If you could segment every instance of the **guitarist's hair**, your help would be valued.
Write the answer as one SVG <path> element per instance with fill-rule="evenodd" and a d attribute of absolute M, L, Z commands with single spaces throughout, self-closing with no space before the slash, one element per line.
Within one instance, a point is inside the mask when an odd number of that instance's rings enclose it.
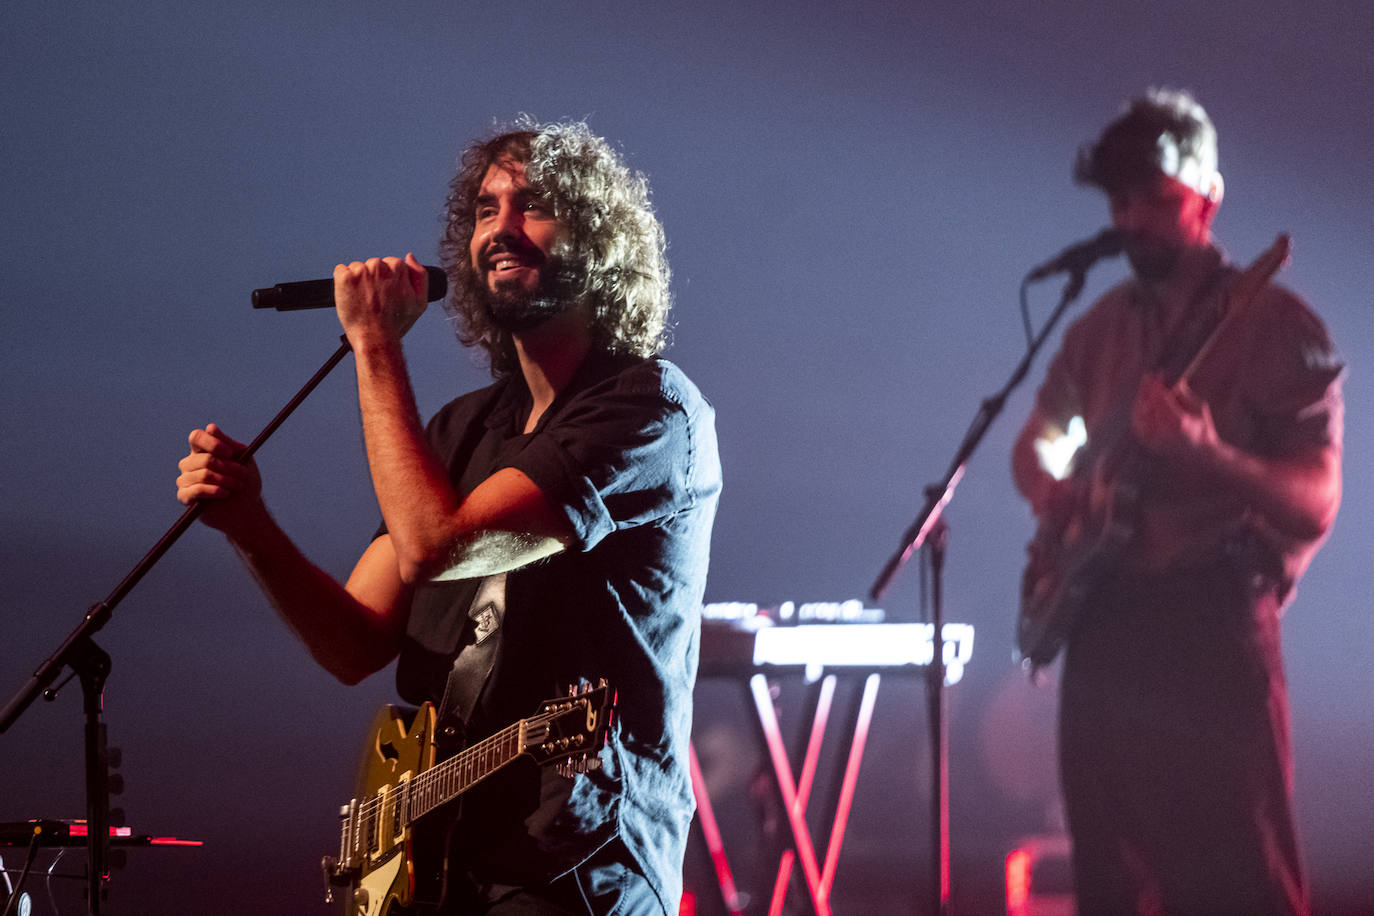
<path fill-rule="evenodd" d="M 1157 88 L 1129 100 L 1121 114 L 1107 126 L 1096 142 L 1080 148 L 1074 166 L 1074 178 L 1077 183 L 1098 188 L 1109 194 L 1147 185 L 1161 173 L 1175 177 L 1204 194 L 1218 175 L 1217 131 L 1205 110 L 1187 91 Z"/>

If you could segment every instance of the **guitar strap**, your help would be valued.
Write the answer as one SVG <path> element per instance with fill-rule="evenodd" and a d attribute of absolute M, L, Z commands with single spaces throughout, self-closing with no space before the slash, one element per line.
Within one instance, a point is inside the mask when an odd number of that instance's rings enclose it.
<path fill-rule="evenodd" d="M 445 758 L 466 744 L 466 726 L 494 666 L 501 639 L 501 631 L 506 609 L 506 572 L 483 578 L 470 605 L 464 636 L 450 669 L 437 715 L 438 744 Z"/>
<path fill-rule="evenodd" d="M 1155 367 L 1167 385 L 1175 384 L 1196 355 L 1216 330 L 1223 316 L 1221 307 L 1222 298 L 1215 295 L 1223 279 L 1236 271 L 1226 265 L 1219 265 L 1194 297 L 1189 306 L 1190 320 L 1173 335 L 1160 354 Z"/>

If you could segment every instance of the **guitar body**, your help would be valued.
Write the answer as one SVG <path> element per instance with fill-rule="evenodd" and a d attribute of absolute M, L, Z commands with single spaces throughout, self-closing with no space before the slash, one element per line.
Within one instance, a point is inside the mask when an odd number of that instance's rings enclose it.
<path fill-rule="evenodd" d="M 385 705 L 373 719 L 359 772 L 358 795 L 340 809 L 341 835 L 339 856 L 325 858 L 324 869 L 329 884 L 343 887 L 345 916 L 393 916 L 427 912 L 444 905 L 448 884 L 449 841 L 455 817 L 430 814 L 451 806 L 464 792 L 523 755 L 541 766 L 553 766 L 568 778 L 599 765 L 597 754 L 608 735 L 616 694 L 602 680 L 598 686 L 585 685 L 572 687 L 567 697 L 545 700 L 538 712 L 442 761 L 435 746 L 436 710 L 427 702 L 415 711 Z"/>
<path fill-rule="evenodd" d="M 436 875 L 432 867 L 416 867 L 412 845 L 412 829 L 389 817 L 382 817 L 368 833 L 372 835 L 361 844 L 366 851 L 359 862 L 357 877 L 344 896 L 347 916 L 401 916 L 418 902 L 438 903 L 442 898 L 444 849 L 439 849 L 440 873 Z M 433 705 L 425 702 L 417 711 L 390 705 L 380 708 L 369 728 L 369 736 L 359 768 L 357 798 L 384 800 L 416 775 L 433 767 L 437 759 L 434 738 L 436 715 Z"/>
<path fill-rule="evenodd" d="M 1091 603 L 1098 585 L 1120 566 L 1132 539 L 1139 486 L 1117 486 L 1106 511 L 1084 523 L 1077 514 L 1066 520 L 1053 519 L 1041 522 L 1027 548 L 1028 560 L 1022 579 L 1020 612 L 1017 624 L 1017 646 L 1021 657 L 1034 671 L 1051 663 L 1065 644 L 1072 629 Z M 1086 485 L 1079 485 L 1079 503 L 1086 503 Z"/>

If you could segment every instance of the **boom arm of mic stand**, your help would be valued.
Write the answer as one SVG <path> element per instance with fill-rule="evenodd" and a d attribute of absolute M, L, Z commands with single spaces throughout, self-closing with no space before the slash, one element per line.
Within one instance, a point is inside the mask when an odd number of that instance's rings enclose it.
<path fill-rule="evenodd" d="M 1071 272 L 1057 306 L 1040 332 L 1030 343 L 1026 352 L 1001 390 L 983 401 L 942 481 L 926 489 L 926 502 L 916 519 L 903 534 L 897 550 L 887 561 L 870 589 L 869 596 L 876 601 L 882 598 L 898 572 L 925 542 L 946 506 L 952 498 L 954 489 L 962 477 L 966 466 L 988 430 L 1001 412 L 1009 395 L 1024 379 L 1034 359 L 1068 307 L 1082 290 L 1086 271 Z"/>
<path fill-rule="evenodd" d="M 0 713 L 0 734 L 4 733 L 42 691 L 48 688 L 72 658 L 76 651 L 108 622 L 115 608 L 196 520 L 202 510 L 202 504 L 196 503 L 188 507 L 176 522 L 106 598 L 92 607 L 83 620 L 55 653 L 40 666 L 28 683 Z M 251 457 L 352 349 L 344 336 L 341 345 L 244 450 L 237 458 L 242 461 Z"/>

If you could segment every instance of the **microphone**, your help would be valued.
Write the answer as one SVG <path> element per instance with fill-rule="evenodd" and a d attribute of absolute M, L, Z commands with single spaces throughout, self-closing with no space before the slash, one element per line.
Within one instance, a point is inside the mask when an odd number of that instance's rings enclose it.
<path fill-rule="evenodd" d="M 333 292 L 335 282 L 331 278 L 316 280 L 281 283 L 269 288 L 252 290 L 252 304 L 255 309 L 271 308 L 280 311 L 326 308 L 333 308 L 335 304 Z M 425 266 L 428 279 L 427 301 L 435 301 L 443 298 L 447 291 L 447 278 L 443 269 L 433 266 Z"/>
<path fill-rule="evenodd" d="M 1097 261 L 1105 257 L 1112 257 L 1120 253 L 1123 249 L 1126 238 L 1124 234 L 1111 228 L 1102 231 L 1092 238 L 1068 247 L 1054 258 L 1034 268 L 1027 276 L 1027 281 L 1037 281 L 1053 274 L 1062 272 L 1083 273 Z"/>

